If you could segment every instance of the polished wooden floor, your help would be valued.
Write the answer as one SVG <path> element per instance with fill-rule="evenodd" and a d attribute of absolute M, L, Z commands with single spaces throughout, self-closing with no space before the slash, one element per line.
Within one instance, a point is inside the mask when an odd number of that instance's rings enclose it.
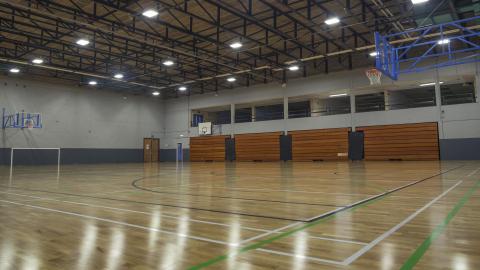
<path fill-rule="evenodd" d="M 8 167 L 0 167 L 0 269 L 223 269 L 390 269 L 480 269 L 480 161 L 425 162 L 375 162 L 221 163 L 183 163 L 88 165 L 63 166 L 58 175 L 55 167 L 45 166 L 28 167 L 16 166 L 10 178 Z"/>

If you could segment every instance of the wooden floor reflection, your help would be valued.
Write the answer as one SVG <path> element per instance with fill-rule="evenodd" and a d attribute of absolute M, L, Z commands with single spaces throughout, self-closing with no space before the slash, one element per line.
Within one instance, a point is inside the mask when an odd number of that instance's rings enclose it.
<path fill-rule="evenodd" d="M 85 165 L 62 166 L 59 177 L 55 166 L 15 167 L 11 178 L 7 167 L 0 167 L 0 269 L 269 269 L 399 269 L 403 266 L 419 269 L 480 269 L 480 194 L 477 189 L 480 182 L 480 162 L 469 161 L 427 162 L 343 162 L 254 163 L 248 162 L 228 163 L 185 163 Z M 409 266 L 412 255 L 433 232 L 440 232 L 416 262 Z M 438 228 L 456 208 L 455 214 L 443 228 Z"/>

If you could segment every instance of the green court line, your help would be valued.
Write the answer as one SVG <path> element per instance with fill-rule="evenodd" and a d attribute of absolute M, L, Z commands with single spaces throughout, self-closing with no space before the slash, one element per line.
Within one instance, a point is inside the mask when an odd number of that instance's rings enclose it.
<path fill-rule="evenodd" d="M 244 247 L 237 250 L 229 254 L 221 255 L 204 262 L 188 268 L 188 270 L 196 270 L 205 268 L 214 264 L 248 251 L 256 249 L 280 239 L 285 238 L 289 236 L 298 232 L 327 221 L 334 218 L 339 214 L 345 212 L 339 212 L 326 217 L 313 222 L 307 223 L 299 227 L 282 233 Z M 391 194 L 380 197 L 359 205 L 350 208 L 345 211 L 350 212 L 362 207 L 365 207 L 375 202 L 387 197 Z"/>
<path fill-rule="evenodd" d="M 442 222 L 436 226 L 432 232 L 412 254 L 404 263 L 400 270 L 409 270 L 413 268 L 420 260 L 435 240 L 437 238 L 441 235 L 449 223 L 455 216 L 462 207 L 463 207 L 473 194 L 480 186 L 480 179 L 474 187 L 470 188 L 468 192 L 466 192 L 464 196 L 460 199 L 451 211 L 450 211 Z"/>

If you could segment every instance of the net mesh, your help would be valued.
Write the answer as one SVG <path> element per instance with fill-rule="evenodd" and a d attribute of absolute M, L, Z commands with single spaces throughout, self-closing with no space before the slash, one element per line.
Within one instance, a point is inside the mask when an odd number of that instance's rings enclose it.
<path fill-rule="evenodd" d="M 370 69 L 366 70 L 366 76 L 368 77 L 370 81 L 370 85 L 380 85 L 381 83 L 381 79 L 382 73 L 378 70 L 374 68 L 372 69 Z"/>
<path fill-rule="evenodd" d="M 31 119 L 24 119 L 24 127 L 28 129 L 33 129 L 34 125 L 34 121 Z"/>

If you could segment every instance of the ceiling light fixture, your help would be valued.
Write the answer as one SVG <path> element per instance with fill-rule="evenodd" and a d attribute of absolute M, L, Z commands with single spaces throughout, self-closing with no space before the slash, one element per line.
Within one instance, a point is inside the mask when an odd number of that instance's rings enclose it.
<path fill-rule="evenodd" d="M 435 82 L 430 82 L 428 83 L 423 83 L 419 85 L 420 87 L 431 86 L 435 85 Z M 445 82 L 439 82 L 439 84 L 443 84 Z"/>
<path fill-rule="evenodd" d="M 174 61 L 170 60 L 164 60 L 162 64 L 166 66 L 170 66 L 174 65 Z"/>
<path fill-rule="evenodd" d="M 19 73 L 20 71 L 20 69 L 16 68 L 11 68 L 9 71 L 9 72 L 14 73 Z"/>
<path fill-rule="evenodd" d="M 372 57 L 375 57 L 379 54 L 375 51 L 371 52 L 368 54 Z"/>
<path fill-rule="evenodd" d="M 158 15 L 158 11 L 157 11 L 153 9 L 147 9 L 149 10 L 145 10 L 142 14 L 144 16 L 150 18 L 154 17 Z"/>
<path fill-rule="evenodd" d="M 288 69 L 291 71 L 295 71 L 299 70 L 299 66 L 297 65 L 291 65 L 293 66 L 289 66 Z"/>
<path fill-rule="evenodd" d="M 444 45 L 450 43 L 450 40 L 448 39 L 442 39 L 438 41 L 437 44 L 442 45 Z"/>
<path fill-rule="evenodd" d="M 241 42 L 237 41 L 232 43 L 229 45 L 232 49 L 237 49 L 242 47 L 243 45 Z"/>
<path fill-rule="evenodd" d="M 160 94 L 160 92 L 156 91 L 152 93 L 152 95 L 157 96 L 161 95 Z"/>
<path fill-rule="evenodd" d="M 187 87 L 185 86 L 181 86 L 177 89 L 180 91 L 186 91 L 187 89 Z"/>
<path fill-rule="evenodd" d="M 412 0 L 412 4 L 415 4 L 413 5 L 424 3 L 430 1 L 428 0 Z"/>
<path fill-rule="evenodd" d="M 76 41 L 76 44 L 81 46 L 85 46 L 89 44 L 90 42 L 89 40 L 85 39 L 80 39 Z"/>
<path fill-rule="evenodd" d="M 114 75 L 114 78 L 119 79 L 121 79 L 125 76 L 123 74 L 119 73 L 118 73 Z"/>
<path fill-rule="evenodd" d="M 346 96 L 349 94 L 345 93 L 340 93 L 342 94 L 334 94 L 328 96 L 330 97 L 339 97 Z"/>
<path fill-rule="evenodd" d="M 333 17 L 331 18 L 330 18 L 326 20 L 325 19 L 325 23 L 328 25 L 331 25 L 336 24 L 340 22 L 340 19 L 337 17 Z"/>
<path fill-rule="evenodd" d="M 41 64 L 45 61 L 42 60 L 44 59 L 36 58 L 32 60 L 32 63 L 37 64 Z"/>
<path fill-rule="evenodd" d="M 88 84 L 93 86 L 98 84 L 97 83 L 97 82 L 93 80 L 91 81 L 89 81 Z"/>
<path fill-rule="evenodd" d="M 231 77 L 227 78 L 227 81 L 230 82 L 235 82 L 236 80 L 236 78 L 234 77 Z"/>

